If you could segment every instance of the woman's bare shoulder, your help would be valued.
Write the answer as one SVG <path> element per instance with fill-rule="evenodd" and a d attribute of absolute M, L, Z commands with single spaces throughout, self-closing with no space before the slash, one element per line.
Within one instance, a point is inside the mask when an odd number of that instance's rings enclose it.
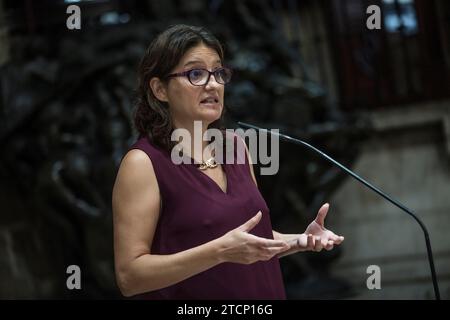
<path fill-rule="evenodd" d="M 138 149 L 130 149 L 125 155 L 122 160 L 121 165 L 139 165 L 137 166 L 151 164 L 151 160 L 148 154 L 143 151 L 144 150 Z"/>
<path fill-rule="evenodd" d="M 144 185 L 152 185 L 157 183 L 154 170 L 151 159 L 148 154 L 143 151 L 139 149 L 131 149 L 126 153 L 121 162 L 118 174 L 118 180 L 128 185 L 133 189 L 141 187 Z"/>
<path fill-rule="evenodd" d="M 142 150 L 138 149 L 131 149 L 126 153 L 121 162 L 120 166 L 120 170 L 134 171 L 137 170 L 145 169 L 149 170 L 153 172 L 154 171 L 151 158 L 147 153 Z"/>

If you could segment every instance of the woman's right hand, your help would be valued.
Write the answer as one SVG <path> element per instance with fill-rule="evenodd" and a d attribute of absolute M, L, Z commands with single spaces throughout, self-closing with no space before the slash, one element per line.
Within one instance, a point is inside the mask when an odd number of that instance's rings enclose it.
<path fill-rule="evenodd" d="M 251 264 L 258 261 L 266 261 L 281 253 L 290 249 L 290 245 L 286 241 L 280 240 L 267 239 L 250 234 L 249 231 L 255 227 L 260 222 L 262 215 L 260 210 L 255 216 L 237 228 L 230 231 L 218 239 L 219 243 L 219 258 L 221 262 L 228 262 L 244 264 Z"/>

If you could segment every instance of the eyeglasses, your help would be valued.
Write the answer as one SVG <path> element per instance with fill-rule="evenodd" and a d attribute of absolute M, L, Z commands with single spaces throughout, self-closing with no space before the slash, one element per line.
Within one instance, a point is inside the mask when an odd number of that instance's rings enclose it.
<path fill-rule="evenodd" d="M 211 71 L 204 69 L 193 69 L 189 70 L 179 73 L 170 74 L 167 76 L 168 78 L 175 77 L 182 77 L 186 76 L 191 84 L 197 86 L 201 86 L 206 85 L 209 81 L 211 74 L 213 75 L 217 83 L 221 84 L 225 84 L 231 81 L 232 71 L 233 70 L 223 67 L 215 70 Z"/>

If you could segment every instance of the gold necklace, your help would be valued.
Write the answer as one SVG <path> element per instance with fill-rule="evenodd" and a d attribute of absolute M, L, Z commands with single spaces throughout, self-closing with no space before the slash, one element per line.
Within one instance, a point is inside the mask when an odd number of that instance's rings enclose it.
<path fill-rule="evenodd" d="M 199 169 L 201 170 L 205 170 L 209 168 L 214 168 L 218 165 L 214 157 L 211 157 L 211 158 L 205 161 L 201 161 L 203 162 L 199 165 Z"/>
<path fill-rule="evenodd" d="M 215 152 L 213 152 L 212 157 L 205 161 L 202 160 L 201 162 L 196 160 L 192 158 L 192 160 L 195 162 L 193 163 L 199 166 L 197 167 L 201 170 L 205 170 L 209 168 L 214 168 L 218 166 L 218 164 L 214 156 L 215 156 Z M 185 150 L 184 149 L 184 148 L 180 148 L 184 155 Z"/>

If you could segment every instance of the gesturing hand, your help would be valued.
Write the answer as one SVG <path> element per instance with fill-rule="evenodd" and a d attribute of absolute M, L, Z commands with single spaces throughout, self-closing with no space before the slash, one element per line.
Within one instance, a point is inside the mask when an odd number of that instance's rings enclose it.
<path fill-rule="evenodd" d="M 250 264 L 259 261 L 266 261 L 278 254 L 290 249 L 290 247 L 286 241 L 269 239 L 258 237 L 249 233 L 249 231 L 257 225 L 261 219 L 262 215 L 260 210 L 255 216 L 237 228 L 230 231 L 220 238 L 218 239 L 219 243 L 220 258 L 221 262 L 231 262 L 243 264 Z"/>
<path fill-rule="evenodd" d="M 324 227 L 324 221 L 330 205 L 327 203 L 320 208 L 314 221 L 310 223 L 303 234 L 280 234 L 280 237 L 289 243 L 291 249 L 280 254 L 279 257 L 285 256 L 300 251 L 320 251 L 323 249 L 332 250 L 335 245 L 339 245 L 344 240 L 344 236 L 339 236 Z"/>

